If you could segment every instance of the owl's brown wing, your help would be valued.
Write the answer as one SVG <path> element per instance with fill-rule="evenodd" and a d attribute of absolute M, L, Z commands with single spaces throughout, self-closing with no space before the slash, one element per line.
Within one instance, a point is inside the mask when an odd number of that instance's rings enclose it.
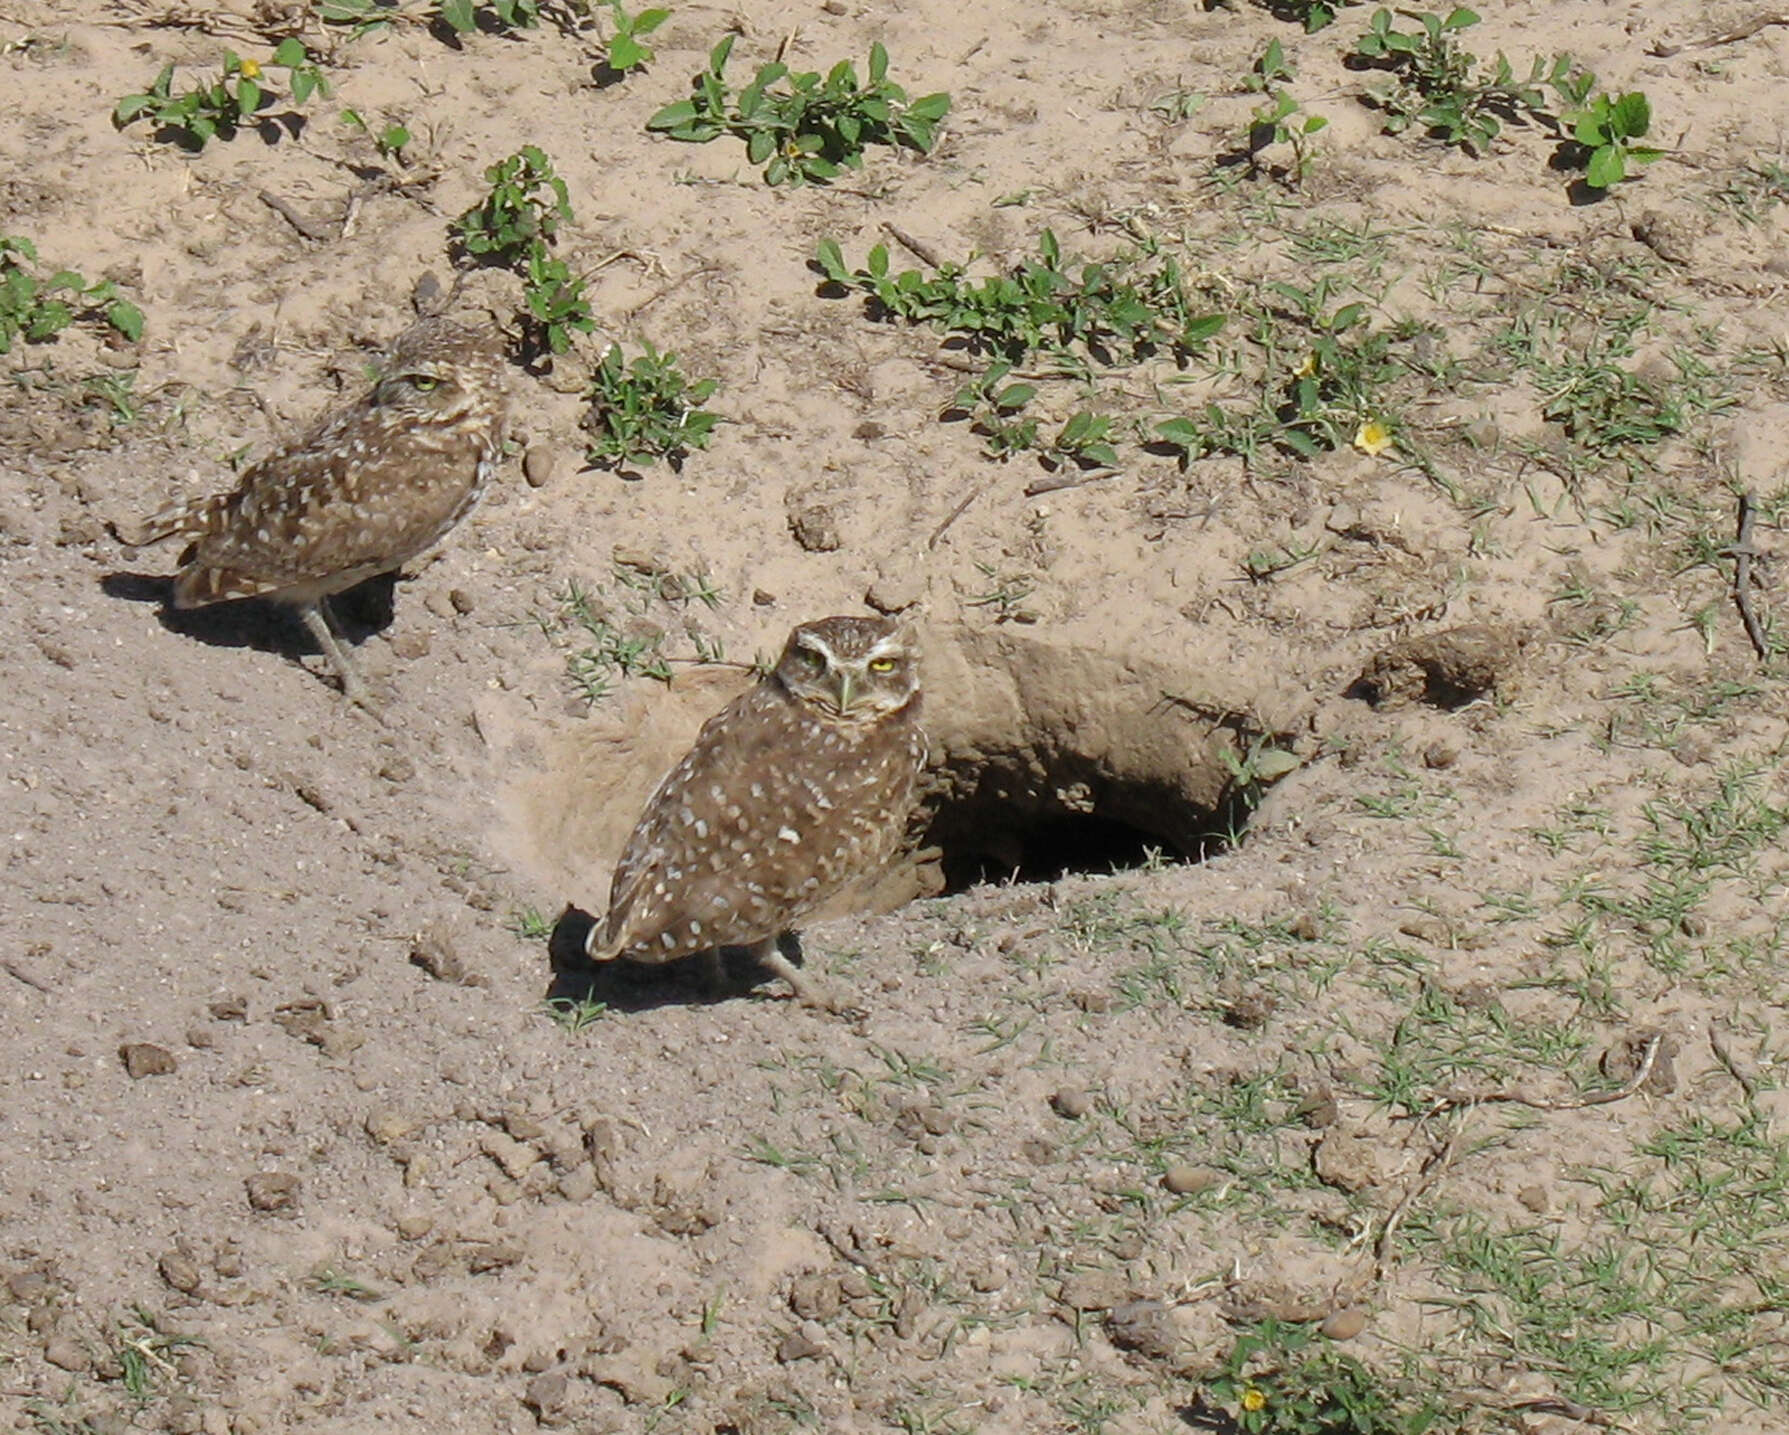
<path fill-rule="evenodd" d="M 451 528 L 476 498 L 480 487 L 480 446 L 466 439 L 431 444 L 394 435 L 358 433 L 351 416 L 320 428 L 303 447 L 276 453 L 251 469 L 225 503 L 210 531 L 197 538 L 175 583 L 175 606 L 191 607 L 226 599 L 312 590 L 325 594 L 401 564 Z"/>
<path fill-rule="evenodd" d="M 602 953 L 661 961 L 722 945 L 748 944 L 781 931 L 803 892 L 803 855 L 776 834 L 789 831 L 780 816 L 801 799 L 801 776 L 790 768 L 803 752 L 800 720 L 787 696 L 765 681 L 706 722 L 692 749 L 658 786 L 624 850 L 612 883 L 609 917 L 603 933 Z"/>

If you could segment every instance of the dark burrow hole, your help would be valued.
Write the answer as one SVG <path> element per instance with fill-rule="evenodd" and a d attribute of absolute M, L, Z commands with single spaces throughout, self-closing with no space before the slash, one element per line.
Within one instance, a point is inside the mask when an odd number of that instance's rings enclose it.
<path fill-rule="evenodd" d="M 947 896 L 983 883 L 1048 882 L 1072 875 L 1105 875 L 1166 864 L 1199 863 L 1235 844 L 1254 804 L 1255 793 L 1233 789 L 1208 809 L 1188 803 L 1180 793 L 1108 777 L 1027 784 L 1021 791 L 983 769 L 977 774 L 953 773 L 932 803 L 919 845 Z"/>

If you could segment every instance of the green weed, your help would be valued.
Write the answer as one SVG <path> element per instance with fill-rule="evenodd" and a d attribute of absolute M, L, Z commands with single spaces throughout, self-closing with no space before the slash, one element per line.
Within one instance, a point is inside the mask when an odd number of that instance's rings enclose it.
<path fill-rule="evenodd" d="M 654 51 L 644 42 L 644 38 L 663 24 L 671 12 L 664 8 L 649 8 L 630 15 L 623 7 L 621 0 L 608 0 L 613 33 L 606 42 L 606 66 L 615 74 L 624 75 L 650 64 L 654 58 Z"/>
<path fill-rule="evenodd" d="M 1438 1397 L 1387 1383 L 1355 1359 L 1331 1348 L 1309 1327 L 1269 1319 L 1237 1338 L 1217 1374 L 1203 1384 L 1202 1401 L 1223 1414 L 1235 1430 L 1251 1435 L 1420 1435 L 1434 1427 L 1446 1412 Z"/>
<path fill-rule="evenodd" d="M 119 295 L 115 284 L 107 279 L 90 284 L 79 272 L 66 269 L 43 273 L 34 244 L 23 237 L 0 235 L 0 354 L 9 353 L 15 341 L 44 342 L 78 321 L 101 319 L 133 343 L 141 337 L 144 320 L 139 307 Z"/>
<path fill-rule="evenodd" d="M 1665 150 L 1636 143 L 1650 132 L 1652 120 L 1650 100 L 1643 92 L 1634 91 L 1612 96 L 1606 93 L 1591 98 L 1560 116 L 1560 123 L 1570 129 L 1575 143 L 1584 156 L 1585 183 L 1594 189 L 1606 190 L 1628 178 L 1633 168 L 1649 163 L 1664 155 Z M 1584 74 L 1582 87 L 1587 90 L 1594 77 Z"/>
<path fill-rule="evenodd" d="M 156 138 L 172 141 L 196 153 L 212 138 L 232 139 L 241 126 L 262 124 L 256 117 L 281 97 L 266 76 L 263 63 L 226 50 L 220 76 L 211 83 L 175 94 L 172 89 L 176 66 L 166 65 L 145 92 L 126 95 L 115 104 L 112 121 L 120 130 L 140 118 L 148 118 L 158 126 Z M 303 104 L 313 93 L 327 97 L 331 86 L 300 40 L 288 38 L 279 43 L 266 65 L 286 69 L 286 84 L 293 104 Z"/>
<path fill-rule="evenodd" d="M 713 48 L 707 69 L 692 78 L 692 97 L 662 108 L 647 121 L 647 128 L 685 142 L 705 143 L 727 133 L 746 142 L 748 162 L 763 167 L 767 184 L 828 183 L 846 169 L 861 169 L 866 148 L 872 145 L 903 146 L 928 155 L 936 144 L 938 126 L 950 109 L 950 98 L 941 92 L 910 101 L 904 90 L 887 79 L 888 54 L 879 42 L 871 47 L 866 84 L 849 61 L 839 61 L 824 77 L 817 72 L 794 72 L 779 60 L 761 66 L 753 80 L 734 97 L 723 73 L 735 38 L 730 34 Z"/>
<path fill-rule="evenodd" d="M 562 222 L 569 222 L 572 216 L 567 187 L 542 149 L 530 144 L 484 171 L 490 192 L 455 221 L 452 235 L 465 254 L 478 260 L 517 268 L 538 247 L 553 240 Z"/>
<path fill-rule="evenodd" d="M 593 436 L 587 447 L 587 459 L 592 465 L 642 467 L 662 458 L 678 469 L 692 449 L 705 449 L 721 416 L 700 407 L 719 387 L 718 379 L 706 378 L 691 383 L 680 370 L 675 353 L 660 353 L 648 342 L 643 353 L 628 361 L 617 344 L 609 349 L 596 369 L 587 397 L 591 404 L 583 425 Z"/>

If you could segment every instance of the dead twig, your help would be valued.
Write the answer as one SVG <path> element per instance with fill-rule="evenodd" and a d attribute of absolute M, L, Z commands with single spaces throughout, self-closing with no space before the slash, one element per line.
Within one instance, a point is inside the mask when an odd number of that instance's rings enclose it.
<path fill-rule="evenodd" d="M 1444 1096 L 1422 1114 L 1420 1119 L 1426 1120 L 1453 1110 L 1493 1103 L 1516 1104 L 1543 1111 L 1570 1111 L 1619 1102 L 1637 1093 L 1650 1078 L 1665 1035 L 1656 1032 L 1649 1037 L 1641 1060 L 1631 1078 L 1618 1089 L 1567 1099 L 1558 1099 L 1534 1097 L 1522 1092 L 1508 1089 Z"/>
<path fill-rule="evenodd" d="M 1751 602 L 1751 562 L 1760 555 L 1751 542 L 1755 518 L 1755 494 L 1748 489 L 1739 496 L 1736 541 L 1722 552 L 1735 561 L 1733 595 L 1748 637 L 1760 662 L 1768 661 L 1769 645 Z"/>
<path fill-rule="evenodd" d="M 1709 1030 L 1709 1043 L 1713 1054 L 1744 1092 L 1748 1100 L 1755 1100 L 1757 1095 L 1757 1083 L 1739 1067 L 1724 1039 L 1723 1035 L 1717 1027 L 1711 1026 Z"/>
<path fill-rule="evenodd" d="M 1057 473 L 1034 481 L 1023 490 L 1025 496 L 1036 496 L 1062 490 L 1074 488 L 1120 475 L 1122 471 L 1113 467 L 1089 471 L 1071 470 L 1065 469 Z"/>
<path fill-rule="evenodd" d="M 942 268 L 945 262 L 933 247 L 890 222 L 885 222 L 882 227 L 891 237 L 925 263 L 936 269 Z"/>
<path fill-rule="evenodd" d="M 1752 38 L 1766 29 L 1775 26 L 1789 25 L 1789 12 L 1780 12 L 1759 16 L 1731 31 L 1689 43 L 1687 48 L 1694 49 L 1710 48 L 1738 42 Z"/>
<path fill-rule="evenodd" d="M 986 482 L 978 485 L 953 508 L 931 533 L 927 543 L 928 550 L 935 549 L 947 530 L 987 488 Z"/>
<path fill-rule="evenodd" d="M 337 230 L 333 227 L 305 216 L 284 199 L 266 190 L 257 193 L 261 202 L 285 219 L 302 237 L 317 242 L 326 242 L 337 238 Z"/>
<path fill-rule="evenodd" d="M 1444 1146 L 1432 1153 L 1388 1216 L 1374 1245 L 1374 1280 L 1383 1280 L 1386 1272 L 1391 1241 L 1405 1217 L 1418 1199 L 1436 1184 L 1454 1159 L 1463 1136 L 1463 1127 L 1454 1131 Z"/>
<path fill-rule="evenodd" d="M 53 989 L 48 985 L 11 960 L 3 960 L 0 965 L 7 973 L 22 983 L 46 995 L 54 995 Z"/>

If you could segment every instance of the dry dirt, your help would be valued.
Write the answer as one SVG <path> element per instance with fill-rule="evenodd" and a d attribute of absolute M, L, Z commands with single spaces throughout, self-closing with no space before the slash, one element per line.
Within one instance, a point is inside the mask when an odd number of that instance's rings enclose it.
<path fill-rule="evenodd" d="M 1760 491 L 1758 608 L 1770 623 L 1789 425 L 1784 262 L 1789 31 L 1748 4 L 1511 2 L 1467 36 L 1479 55 L 1574 53 L 1611 88 L 1644 88 L 1672 153 L 1601 203 L 1575 203 L 1543 127 L 1514 125 L 1480 158 L 1381 128 L 1344 56 L 1369 9 L 1315 34 L 1248 3 L 675 5 L 646 72 L 599 84 L 591 36 L 542 27 L 448 44 L 415 24 L 352 40 L 282 0 L 198 6 L 1 2 L 0 232 L 31 237 L 47 263 L 117 280 L 148 317 L 140 345 L 84 324 L 0 358 L 1 737 L 0 1408 L 38 1431 L 1074 1431 L 1184 1431 L 1206 1375 L 1259 1320 L 1324 1321 L 1367 1366 L 1458 1400 L 1445 1428 L 1783 1430 L 1788 1158 L 1784 1127 L 1783 658 L 1758 665 L 1728 595 L 1735 492 Z M 388 699 L 384 724 L 344 705 L 295 621 L 253 608 L 164 613 L 170 552 L 122 550 L 107 525 L 213 487 L 361 380 L 364 359 L 408 323 L 423 275 L 451 283 L 446 225 L 481 194 L 483 168 L 529 142 L 554 158 L 575 209 L 560 248 L 589 279 L 600 329 L 549 373 L 514 371 L 517 448 L 478 514 L 359 615 L 359 664 Z M 808 261 L 827 236 L 856 264 L 892 227 L 985 273 L 1031 254 L 1045 226 L 1078 255 L 1169 245 L 1215 309 L 1319 281 L 1428 337 L 1431 385 L 1405 398 L 1403 449 L 1193 460 L 1126 446 L 1119 473 L 1061 488 L 1029 457 L 992 462 L 966 424 L 938 422 L 965 377 L 961 351 L 823 290 Z M 857 1025 L 795 1007 L 774 985 L 718 1002 L 684 979 L 554 973 L 546 931 L 596 909 L 645 791 L 747 672 L 693 658 L 771 653 L 793 622 L 870 603 L 920 616 L 937 768 L 913 860 L 806 939 L 806 960 L 862 993 Z M 689 147 L 644 131 L 731 28 L 737 76 L 777 52 L 813 70 L 885 43 L 897 82 L 954 97 L 944 142 L 927 158 L 880 149 L 831 188 L 769 189 L 731 140 Z M 335 88 L 296 138 L 243 135 L 190 156 L 108 116 L 170 60 L 194 74 L 297 33 L 325 53 Z M 713 447 L 633 476 L 584 467 L 578 393 L 604 343 L 650 340 L 721 383 Z M 1646 395 L 1700 394 L 1658 442 L 1588 452 L 1535 369 L 1496 365 L 1534 309 L 1622 333 Z M 1261 99 L 1240 82 L 1275 37 L 1325 129 L 1304 186 L 1215 166 Z M 594 705 L 569 677 L 571 583 L 622 629 L 663 634 L 673 679 L 628 678 Z M 417 137 L 400 186 L 340 110 L 402 119 Z M 1120 401 L 1153 422 L 1179 404 L 1173 370 L 1119 377 Z M 1251 813 L 1235 777 L 1265 752 L 1298 759 Z M 457 301 L 513 313 L 515 280 L 479 271 Z M 1048 431 L 1085 401 L 1055 383 Z M 710 607 L 663 575 L 705 575 Z M 89 380 L 135 376 L 122 406 Z"/>

